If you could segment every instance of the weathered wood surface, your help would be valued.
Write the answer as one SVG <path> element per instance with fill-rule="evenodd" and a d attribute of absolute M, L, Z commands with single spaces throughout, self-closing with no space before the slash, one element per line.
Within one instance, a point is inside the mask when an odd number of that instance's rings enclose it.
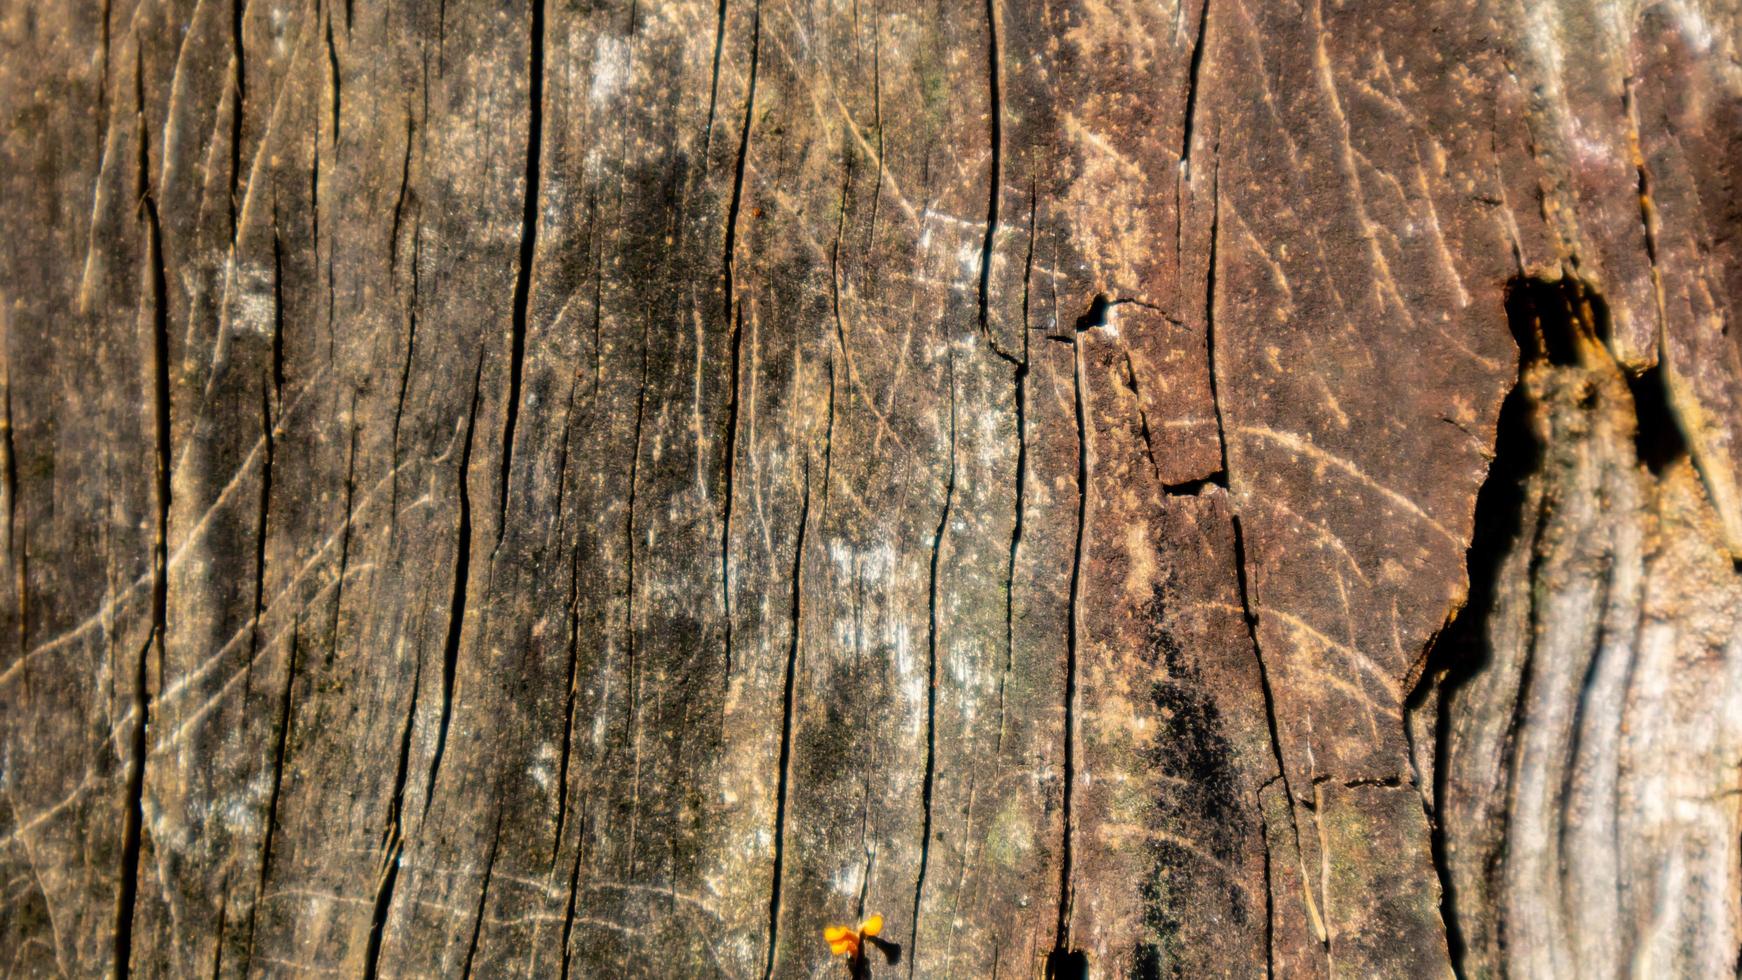
<path fill-rule="evenodd" d="M 961 2 L 366 3 L 274 0 L 18 1 L 0 10 L 0 347 L 6 574 L 0 613 L 0 957 L 12 975 L 827 975 L 822 926 L 879 911 L 902 958 L 874 975 L 1570 975 L 1723 975 L 1736 969 L 1742 925 L 1741 355 L 1730 329 L 1742 291 L 1742 12 L 1732 0 Z"/>

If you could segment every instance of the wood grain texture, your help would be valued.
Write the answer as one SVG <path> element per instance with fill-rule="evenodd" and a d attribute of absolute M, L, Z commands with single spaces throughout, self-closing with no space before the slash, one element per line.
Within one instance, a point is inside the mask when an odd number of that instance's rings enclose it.
<path fill-rule="evenodd" d="M 1742 350 L 1738 346 L 1742 10 L 1731 0 L 1442 0 L 1414 5 L 1348 0 L 519 1 L 113 0 L 13 4 L 0 11 L 0 442 L 6 565 L 0 596 L 0 962 L 14 975 L 807 976 L 838 974 L 821 929 L 881 913 L 887 947 L 861 965 L 874 976 L 1725 975 L 1742 947 Z"/>

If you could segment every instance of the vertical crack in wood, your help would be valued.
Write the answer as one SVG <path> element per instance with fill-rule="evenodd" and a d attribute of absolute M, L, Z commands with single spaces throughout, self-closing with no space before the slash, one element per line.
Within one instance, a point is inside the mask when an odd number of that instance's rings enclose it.
<path fill-rule="evenodd" d="M 1181 147 L 1179 155 L 1182 170 L 1189 180 L 1190 161 L 1198 95 L 1200 90 L 1200 79 L 1207 27 L 1209 0 L 1202 0 L 1196 32 L 1190 55 L 1182 123 Z M 1184 209 L 1178 207 L 1176 214 Z"/>
<path fill-rule="evenodd" d="M 733 182 L 726 218 L 722 260 L 722 271 L 725 314 L 730 322 L 730 375 L 723 455 L 724 486 L 721 502 L 721 535 L 720 554 L 725 672 L 729 679 L 733 664 L 733 618 L 731 584 L 731 546 L 739 413 L 743 310 L 736 298 L 735 269 L 735 243 L 753 122 L 760 40 L 760 4 L 758 0 L 752 19 L 751 61 L 743 113 L 741 134 L 735 160 Z M 727 0 L 721 0 L 714 66 L 716 87 Z M 711 137 L 712 102 L 709 113 Z"/>
<path fill-rule="evenodd" d="M 353 389 L 350 407 L 347 417 L 350 433 L 344 489 L 344 514 L 341 532 L 341 547 L 328 648 L 330 654 L 338 652 L 340 644 L 339 633 L 345 582 L 348 572 L 348 562 L 354 515 L 355 466 L 359 425 L 356 421 L 357 391 Z"/>
<path fill-rule="evenodd" d="M 633 762 L 633 776 L 625 880 L 634 880 L 636 855 L 639 840 L 640 784 L 642 771 L 641 684 L 636 627 L 636 570 L 637 560 L 636 509 L 648 382 L 651 317 L 644 317 L 640 342 L 641 362 L 627 483 L 625 533 L 625 584 L 623 625 L 628 666 L 628 683 Z"/>
<path fill-rule="evenodd" d="M 262 389 L 262 407 L 261 416 L 263 455 L 261 485 L 256 516 L 254 559 L 255 576 L 248 660 L 249 680 L 260 648 L 261 622 L 264 616 L 264 575 L 270 505 L 276 445 L 275 429 L 282 420 L 277 417 L 282 405 L 282 381 L 283 285 L 282 242 L 278 233 L 276 200 L 274 196 L 273 209 L 273 291 L 274 303 L 269 372 Z"/>
<path fill-rule="evenodd" d="M 436 744 L 431 762 L 423 809 L 425 818 L 432 802 L 445 749 L 451 717 L 458 658 L 466 612 L 472 542 L 472 525 L 469 474 L 479 399 L 482 364 L 481 355 L 475 369 L 473 390 L 466 423 L 462 452 L 457 471 L 458 521 L 456 532 L 455 572 L 450 600 L 450 609 L 443 650 L 442 677 L 442 703 Z"/>
<path fill-rule="evenodd" d="M 325 44 L 327 57 L 330 93 L 330 109 L 332 132 L 332 144 L 336 147 L 340 142 L 341 132 L 342 79 L 334 40 L 331 11 L 329 7 L 325 21 Z"/>
<path fill-rule="evenodd" d="M 579 682 L 579 575 L 582 553 L 577 549 L 569 561 L 570 578 L 565 607 L 568 619 L 567 665 L 568 683 L 564 714 L 564 726 L 557 791 L 558 813 L 552 840 L 551 862 L 553 871 L 560 849 L 567 818 L 568 791 L 574 723 Z M 563 461 L 560 473 L 566 475 L 568 463 L 570 423 L 565 419 L 563 443 Z M 560 483 L 556 498 L 560 510 L 563 494 Z M 572 417 L 573 399 L 571 390 L 570 413 Z"/>
<path fill-rule="evenodd" d="M 397 270 L 399 258 L 399 238 L 402 225 L 404 209 L 410 187 L 410 166 L 416 133 L 416 119 L 408 109 L 406 120 L 405 150 L 402 159 L 400 179 L 388 237 L 390 270 Z"/>
<path fill-rule="evenodd" d="M 1220 207 L 1219 190 L 1219 147 L 1211 174 L 1211 220 L 1208 236 L 1204 310 L 1203 315 L 1207 364 L 1207 382 L 1215 420 L 1223 483 L 1231 488 L 1228 443 L 1222 403 L 1219 392 L 1216 347 L 1215 303 L 1216 297 Z"/>
<path fill-rule="evenodd" d="M 768 944 L 764 974 L 765 980 L 772 976 L 777 957 L 784 854 L 786 814 L 788 804 L 792 740 L 794 724 L 794 694 L 801 635 L 803 557 L 810 506 L 810 465 L 807 457 L 804 466 L 804 486 L 797 526 L 791 575 L 790 618 L 790 636 L 786 661 L 783 692 L 783 716 L 778 763 L 778 777 L 774 835 L 774 851 L 768 912 Z"/>
<path fill-rule="evenodd" d="M 111 75 L 112 31 L 112 10 L 113 0 L 101 0 L 100 27 L 100 86 L 97 96 L 97 121 L 96 129 L 98 145 L 104 145 L 109 129 L 109 94 Z"/>
<path fill-rule="evenodd" d="M 1031 185 L 1028 245 L 1024 261 L 1023 290 L 1021 301 L 1022 357 L 1013 367 L 1014 407 L 1017 448 L 1014 478 L 1013 520 L 1006 574 L 1005 624 L 1006 628 L 1006 661 L 999 679 L 998 700 L 998 725 L 994 751 L 1001 753 L 1007 718 L 1005 711 L 1007 682 L 1014 666 L 1014 576 L 1023 536 L 1026 513 L 1025 487 L 1027 464 L 1026 416 L 1027 406 L 1027 384 L 1030 362 L 1028 309 L 1030 280 L 1032 276 L 1037 199 L 1035 188 Z"/>
<path fill-rule="evenodd" d="M 493 869 L 499 848 L 503 815 L 503 809 L 498 804 L 492 840 L 488 850 L 480 888 L 480 892 L 462 968 L 462 977 L 469 978 L 473 975 L 473 968 L 485 917 Z"/>
<path fill-rule="evenodd" d="M 0 350 L 0 367 L 5 373 L 0 379 L 0 487 L 4 491 L 6 511 L 6 551 L 13 567 L 17 623 L 18 663 L 22 669 L 28 665 L 27 549 L 18 541 L 17 517 L 19 488 L 13 426 L 10 357 Z M 24 689 L 28 697 L 28 673 L 24 677 Z"/>
<path fill-rule="evenodd" d="M 1025 490 L 1027 463 L 1026 417 L 1027 385 L 1029 370 L 1026 330 L 1024 330 L 1024 357 L 1013 367 L 1014 408 L 1017 450 L 1013 478 L 1013 518 L 1006 571 L 1005 636 L 1006 658 L 999 682 L 999 720 L 994 750 L 1001 752 L 1006 723 L 1005 708 L 1005 687 L 1014 666 L 1014 578 L 1023 537 L 1026 512 L 1026 497 Z"/>
<path fill-rule="evenodd" d="M 717 104 L 719 75 L 728 6 L 727 0 L 719 0 L 717 7 L 717 14 L 709 92 L 709 100 L 704 129 L 704 141 L 702 155 L 704 161 L 708 160 L 711 147 L 711 139 Z"/>
<path fill-rule="evenodd" d="M 260 866 L 256 887 L 255 899 L 249 910 L 246 964 L 252 964 L 257 911 L 264 897 L 272 864 L 277 816 L 281 795 L 285 758 L 294 704 L 293 696 L 300 642 L 300 617 L 295 617 L 292 625 L 284 679 L 280 691 L 276 731 L 273 749 L 272 774 L 262 835 Z M 404 761 L 402 757 L 400 781 L 402 785 Z"/>
<path fill-rule="evenodd" d="M 988 41 L 988 93 L 990 168 L 986 224 L 981 249 L 978 282 L 978 326 L 993 352 L 1000 358 L 1015 363 L 1015 356 L 1001 349 L 991 331 L 989 321 L 989 292 L 991 269 L 998 220 L 1002 175 L 1002 101 L 1000 77 L 1000 49 L 995 0 L 985 0 Z"/>
<path fill-rule="evenodd" d="M 731 542 L 733 526 L 733 503 L 735 487 L 735 469 L 739 421 L 742 326 L 742 309 L 727 310 L 731 320 L 730 337 L 730 375 L 723 446 L 723 488 L 721 498 L 721 520 L 720 567 L 724 649 L 724 670 L 729 680 L 733 666 L 733 621 L 731 575 Z"/>
<path fill-rule="evenodd" d="M 406 311 L 407 322 L 404 357 L 401 364 L 399 381 L 390 433 L 391 459 L 390 472 L 389 539 L 397 538 L 400 433 L 406 397 L 409 386 L 416 341 L 420 298 L 421 218 L 420 213 L 414 224 L 411 263 L 411 293 Z"/>
<path fill-rule="evenodd" d="M 398 759 L 391 802 L 392 818 L 385 834 L 383 862 L 372 912 L 371 928 L 365 952 L 364 980 L 374 980 L 378 970 L 379 955 L 394 894 L 404 842 L 403 815 L 405 786 L 408 776 L 414 726 L 420 691 L 422 662 L 420 657 L 414 675 L 414 682 L 400 738 Z"/>
<path fill-rule="evenodd" d="M 578 837 L 575 857 L 570 874 L 568 894 L 560 937 L 561 962 L 559 974 L 560 980 L 568 980 L 570 969 L 572 928 L 576 913 L 580 870 L 585 851 L 586 828 L 584 818 L 581 831 Z"/>
<path fill-rule="evenodd" d="M 509 387 L 505 408 L 496 543 L 499 548 L 506 529 L 509 490 L 514 452 L 514 439 L 521 395 L 525 341 L 538 230 L 544 87 L 544 0 L 533 0 L 531 5 L 528 65 L 528 128 L 524 182 L 522 224 L 516 282 L 512 303 L 510 336 Z"/>
<path fill-rule="evenodd" d="M 149 146 L 144 108 L 143 52 L 135 39 L 135 98 L 138 166 L 135 189 L 144 223 L 148 297 L 151 307 L 152 344 L 150 352 L 154 440 L 154 487 L 155 521 L 152 551 L 152 596 L 150 633 L 134 661 L 133 692 L 135 722 L 125 784 L 126 806 L 123 820 L 114 945 L 114 975 L 123 980 L 130 974 L 133 931 L 143 833 L 143 801 L 151 708 L 148 655 L 155 648 L 161 669 L 167 624 L 167 545 L 171 499 L 171 402 L 169 368 L 168 286 L 159 216 L 149 174 Z"/>
<path fill-rule="evenodd" d="M 926 735 L 926 754 L 922 785 L 922 831 L 913 907 L 909 957 L 909 977 L 913 976 L 917 961 L 920 910 L 928 867 L 933 819 L 933 797 L 936 763 L 936 704 L 939 627 L 937 605 L 940 560 L 942 547 L 953 505 L 956 482 L 957 415 L 954 369 L 954 348 L 950 345 L 947 366 L 950 399 L 949 417 L 948 465 L 943 504 L 933 538 L 929 564 L 928 601 Z"/>
<path fill-rule="evenodd" d="M 1223 405 L 1220 395 L 1215 314 L 1220 220 L 1219 169 L 1219 144 L 1213 148 L 1211 180 L 1212 213 L 1208 239 L 1204 317 L 1209 389 L 1221 458 L 1221 473 L 1210 478 L 1230 490 L 1230 501 L 1235 505 L 1230 516 L 1236 578 L 1243 622 L 1258 673 L 1270 748 L 1283 789 L 1297 856 L 1301 855 L 1295 797 L 1282 750 L 1274 694 L 1258 633 L 1258 616 L 1248 571 L 1249 565 L 1243 526 L 1232 490 L 1233 482 Z M 1320 942 L 1328 944 L 1328 935 L 1304 867 L 1304 857 L 1300 857 L 1303 898 Z M 1274 896 L 1267 895 L 1267 902 L 1274 912 Z M 1270 857 L 1267 844 L 1266 858 L 1267 878 Z M 1274 921 L 1267 921 L 1266 929 L 1274 929 Z M 1207 19 L 1208 4 L 1206 0 L 1203 15 Z"/>
<path fill-rule="evenodd" d="M 728 311 L 736 305 L 735 276 L 735 244 L 753 122 L 759 60 L 760 32 L 760 0 L 753 8 L 750 64 L 740 141 L 736 158 L 733 184 L 726 217 L 723 256 L 724 290 Z"/>
<path fill-rule="evenodd" d="M 1125 370 L 1124 381 L 1133 398 L 1133 402 L 1139 421 L 1139 432 L 1144 449 L 1145 458 L 1149 461 L 1151 470 L 1159 482 L 1162 474 L 1160 466 L 1154 451 L 1151 432 L 1137 377 L 1137 372 L 1128 347 L 1124 347 L 1122 351 Z M 1179 487 L 1164 484 L 1162 487 L 1164 494 L 1179 493 Z"/>
<path fill-rule="evenodd" d="M 1105 296 L 1097 296 L 1087 312 L 1078 321 L 1072 339 L 1074 412 L 1077 438 L 1076 488 L 1077 492 L 1076 523 L 1067 606 L 1067 629 L 1062 772 L 1062 835 L 1060 855 L 1060 883 L 1054 948 L 1048 958 L 1047 971 L 1050 978 L 1071 972 L 1070 928 L 1073 897 L 1073 800 L 1075 781 L 1075 719 L 1078 656 L 1082 625 L 1082 592 L 1084 548 L 1086 544 L 1090 469 L 1082 334 L 1098 317 L 1103 323 L 1107 304 Z"/>
<path fill-rule="evenodd" d="M 881 36 L 880 24 L 874 21 L 873 32 L 872 85 L 873 121 L 876 137 L 876 161 L 877 167 L 865 241 L 877 242 L 876 231 L 884 172 L 885 147 L 881 111 L 880 43 Z"/>
<path fill-rule="evenodd" d="M 252 670 L 260 649 L 261 628 L 265 613 L 264 578 L 276 444 L 276 428 L 280 424 L 283 401 L 283 251 L 278 225 L 277 197 L 274 192 L 272 207 L 273 247 L 273 319 L 268 375 L 262 389 L 262 442 L 264 449 L 261 484 L 257 513 L 254 555 L 255 577 L 248 661 L 248 684 L 251 688 Z M 287 669 L 280 695 L 278 730 L 275 736 L 271 785 L 268 797 L 255 899 L 248 909 L 244 964 L 252 964 L 258 907 L 265 891 L 270 866 L 290 712 L 290 701 L 296 666 L 297 640 L 294 619 Z"/>
<path fill-rule="evenodd" d="M 213 961 L 209 975 L 212 980 L 220 980 L 222 973 L 224 945 L 224 932 L 227 925 L 230 893 L 229 884 L 229 871 L 225 870 L 219 884 L 219 894 L 223 896 L 220 902 L 218 915 L 214 930 Z"/>
<path fill-rule="evenodd" d="M 309 171 L 310 207 L 309 211 L 310 223 L 309 248 L 313 264 L 319 266 L 320 247 L 320 143 L 317 125 L 310 135 L 311 163 Z M 329 317 L 328 321 L 329 347 L 329 367 L 333 359 L 333 346 L 337 333 L 331 329 L 332 288 L 329 275 L 328 289 L 329 297 Z"/>
<path fill-rule="evenodd" d="M 228 188 L 227 201 L 232 246 L 238 240 L 238 193 L 241 164 L 241 146 L 246 105 L 246 68 L 243 32 L 246 0 L 231 0 L 231 84 L 234 97 L 230 121 L 230 134 Z"/>

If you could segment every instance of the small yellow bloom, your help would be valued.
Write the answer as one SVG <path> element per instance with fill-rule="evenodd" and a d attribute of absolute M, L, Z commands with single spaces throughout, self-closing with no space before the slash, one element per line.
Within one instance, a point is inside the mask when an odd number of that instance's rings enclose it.
<path fill-rule="evenodd" d="M 865 939 L 878 936 L 883 928 L 883 916 L 874 915 L 859 924 L 856 930 L 843 926 L 829 926 L 824 929 L 824 938 L 829 945 L 833 955 L 845 955 L 852 959 L 858 959 L 862 954 L 862 944 Z"/>

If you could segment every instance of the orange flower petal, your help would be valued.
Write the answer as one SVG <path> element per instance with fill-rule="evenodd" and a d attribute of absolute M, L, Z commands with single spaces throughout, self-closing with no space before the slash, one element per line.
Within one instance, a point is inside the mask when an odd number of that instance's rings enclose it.
<path fill-rule="evenodd" d="M 824 929 L 824 939 L 831 944 L 838 942 L 851 935 L 851 930 L 844 926 L 830 926 Z"/>
<path fill-rule="evenodd" d="M 882 915 L 873 915 L 862 923 L 859 930 L 862 935 L 870 937 L 874 937 L 879 935 L 883 927 L 884 921 Z"/>
<path fill-rule="evenodd" d="M 830 947 L 833 955 L 842 955 L 847 953 L 852 949 L 854 945 L 851 939 L 839 939 L 830 942 Z"/>

